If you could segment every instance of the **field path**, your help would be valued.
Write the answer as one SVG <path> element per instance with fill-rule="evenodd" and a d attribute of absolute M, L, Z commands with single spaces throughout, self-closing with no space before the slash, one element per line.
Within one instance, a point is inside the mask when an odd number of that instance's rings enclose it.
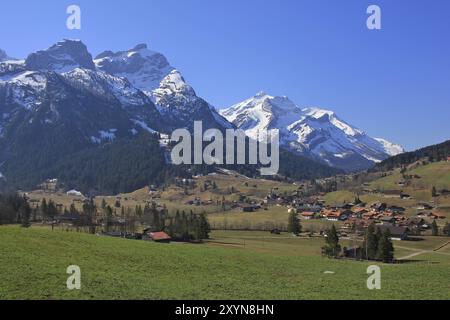
<path fill-rule="evenodd" d="M 450 253 L 442 252 L 439 251 L 441 250 L 450 244 L 450 242 L 446 242 L 437 248 L 433 250 L 423 250 L 417 249 L 401 246 L 395 246 L 398 248 L 405 249 L 403 250 L 415 251 L 415 252 L 406 256 L 401 257 L 396 260 L 407 260 L 420 255 L 425 254 L 432 253 L 450 256 Z"/>

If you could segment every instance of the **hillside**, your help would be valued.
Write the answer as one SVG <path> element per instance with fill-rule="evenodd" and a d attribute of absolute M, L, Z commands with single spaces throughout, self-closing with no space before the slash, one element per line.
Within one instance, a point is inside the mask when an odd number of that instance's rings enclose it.
<path fill-rule="evenodd" d="M 412 164 L 416 162 L 425 160 L 433 162 L 434 161 L 445 161 L 450 155 L 450 140 L 443 143 L 423 148 L 416 151 L 404 153 L 387 159 L 376 165 L 371 171 L 387 171 L 392 170 L 399 167 Z"/>
<path fill-rule="evenodd" d="M 249 247 L 243 247 L 236 243 L 228 246 L 204 245 L 155 244 L 149 242 L 126 240 L 48 230 L 40 228 L 22 229 L 15 227 L 2 227 L 0 234 L 0 299 L 200 299 L 376 299 L 450 299 L 447 283 L 450 276 L 450 263 L 446 254 L 434 254 L 430 258 L 434 263 L 419 263 L 396 265 L 383 265 L 383 290 L 368 291 L 366 285 L 368 263 L 331 260 L 317 256 L 317 249 L 322 242 L 315 244 L 310 240 L 280 239 L 272 241 L 268 239 L 258 245 L 249 238 Z M 80 265 L 82 289 L 78 291 L 66 290 L 67 270 L 68 265 Z M 330 270 L 335 274 L 324 274 Z"/>
<path fill-rule="evenodd" d="M 326 194 L 323 198 L 328 205 L 338 205 L 345 203 L 353 202 L 357 195 L 364 202 L 370 205 L 376 203 L 386 203 L 389 205 L 405 207 L 407 216 L 414 215 L 423 210 L 417 209 L 422 203 L 428 203 L 433 207 L 435 212 L 443 213 L 448 218 L 450 218 L 450 195 L 445 192 L 450 189 L 450 162 L 441 161 L 427 164 L 418 163 L 403 170 L 399 169 L 383 173 L 384 177 L 379 178 L 358 188 L 353 188 L 358 191 L 341 190 Z M 383 192 L 391 190 L 399 190 L 412 197 L 404 199 L 386 197 Z M 432 190 L 434 186 L 437 192 L 436 197 L 432 197 Z"/>

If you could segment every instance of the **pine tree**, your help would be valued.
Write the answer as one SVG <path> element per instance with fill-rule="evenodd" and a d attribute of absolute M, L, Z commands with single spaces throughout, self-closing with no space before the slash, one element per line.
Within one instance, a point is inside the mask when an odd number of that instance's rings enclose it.
<path fill-rule="evenodd" d="M 55 204 L 51 199 L 48 203 L 47 207 L 46 216 L 52 220 L 54 219 L 54 217 L 58 215 L 58 210 Z"/>
<path fill-rule="evenodd" d="M 376 257 L 376 259 L 385 263 L 391 263 L 394 259 L 394 247 L 392 242 L 390 238 L 391 238 L 391 234 L 388 228 L 381 236 L 379 239 L 378 245 L 378 249 Z"/>
<path fill-rule="evenodd" d="M 199 218 L 199 225 L 200 239 L 209 239 L 209 234 L 211 230 L 211 228 L 206 215 L 205 213 L 202 213 Z"/>
<path fill-rule="evenodd" d="M 434 220 L 431 226 L 432 234 L 432 236 L 438 236 L 439 232 L 439 229 L 437 224 L 435 220 Z"/>
<path fill-rule="evenodd" d="M 326 244 L 325 245 L 322 249 L 322 253 L 327 256 L 331 258 L 337 258 L 341 252 L 341 247 L 339 243 L 339 239 L 335 225 L 333 224 L 330 230 L 327 231 L 325 240 Z"/>
<path fill-rule="evenodd" d="M 106 201 L 104 200 L 106 199 L 102 199 L 101 207 L 102 209 L 106 209 L 107 205 Z"/>
<path fill-rule="evenodd" d="M 96 206 L 92 197 L 89 201 L 83 204 L 83 213 L 85 221 L 85 222 L 89 228 L 89 233 L 94 234 L 95 234 L 95 230 L 96 230 L 94 221 L 96 216 L 97 210 Z"/>
<path fill-rule="evenodd" d="M 27 201 L 25 199 L 19 210 L 21 219 L 21 226 L 25 228 L 26 228 L 30 227 L 30 223 L 31 209 Z"/>
<path fill-rule="evenodd" d="M 437 191 L 435 186 L 433 186 L 432 189 L 431 194 L 432 192 L 432 197 L 435 198 L 433 197 L 437 197 Z"/>
<path fill-rule="evenodd" d="M 447 222 L 443 230 L 443 234 L 446 236 L 450 237 L 450 224 L 448 223 Z"/>
<path fill-rule="evenodd" d="M 368 260 L 372 260 L 376 259 L 377 254 L 378 250 L 378 238 L 380 235 L 380 229 L 376 230 L 375 231 L 375 226 L 376 225 L 372 224 L 367 228 L 366 233 L 364 247 L 364 255 L 367 261 Z"/>
<path fill-rule="evenodd" d="M 299 235 L 301 232 L 301 227 L 299 218 L 297 213 L 296 212 L 292 212 L 289 216 L 288 225 L 288 231 L 289 233 L 293 233 L 295 235 Z"/>
<path fill-rule="evenodd" d="M 112 223 L 113 211 L 111 207 L 110 206 L 106 206 L 104 210 L 105 218 L 105 231 L 108 232 L 110 231 L 110 227 Z"/>
<path fill-rule="evenodd" d="M 47 212 L 48 208 L 46 199 L 44 197 L 41 202 L 40 209 L 40 214 L 42 219 L 45 219 L 47 216 Z"/>

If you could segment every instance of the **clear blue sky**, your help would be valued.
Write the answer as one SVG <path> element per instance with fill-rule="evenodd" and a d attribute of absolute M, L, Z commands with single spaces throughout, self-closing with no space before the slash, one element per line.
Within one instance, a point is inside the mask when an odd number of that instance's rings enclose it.
<path fill-rule="evenodd" d="M 23 57 L 32 51 L 48 47 L 62 38 L 78 38 L 84 41 L 93 55 L 107 49 L 114 50 L 127 49 L 145 41 L 154 50 L 164 53 L 172 65 L 180 69 L 199 95 L 218 107 L 230 106 L 263 90 L 273 95 L 287 95 L 300 106 L 315 106 L 335 110 L 341 118 L 365 130 L 372 136 L 383 137 L 403 145 L 409 150 L 450 139 L 450 1 L 446 0 L 233 0 L 115 0 L 31 1 L 3 1 L 0 22 L 0 47 L 12 56 Z M 70 31 L 65 28 L 66 9 L 69 4 L 79 4 L 82 10 L 82 31 Z M 366 8 L 371 4 L 378 4 L 382 10 L 382 31 L 369 31 L 366 27 Z"/>

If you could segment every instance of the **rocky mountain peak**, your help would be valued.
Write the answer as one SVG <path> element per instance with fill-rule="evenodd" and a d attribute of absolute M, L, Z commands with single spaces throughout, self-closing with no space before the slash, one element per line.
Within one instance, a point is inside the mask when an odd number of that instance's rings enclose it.
<path fill-rule="evenodd" d="M 78 40 L 64 40 L 59 42 L 47 49 L 38 51 L 29 55 L 25 62 L 27 69 L 31 70 L 48 71 L 54 71 L 60 73 L 68 72 L 76 68 L 81 68 L 93 70 L 95 69 L 91 54 L 89 53 L 85 44 Z"/>
<path fill-rule="evenodd" d="M 151 91 L 159 87 L 160 82 L 174 69 L 162 54 L 149 50 L 147 44 L 138 44 L 133 48 L 126 51 L 117 51 L 119 52 L 106 51 L 98 55 L 94 61 L 98 69 L 113 75 L 127 78 L 135 87 L 147 93 L 151 93 Z"/>

